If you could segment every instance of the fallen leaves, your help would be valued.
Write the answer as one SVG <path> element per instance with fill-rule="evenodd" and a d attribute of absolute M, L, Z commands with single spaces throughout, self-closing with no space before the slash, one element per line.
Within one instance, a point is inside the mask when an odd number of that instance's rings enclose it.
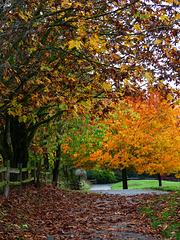
<path fill-rule="evenodd" d="M 147 235 L 150 238 L 162 239 L 160 235 L 160 229 L 153 229 L 150 225 L 150 219 L 146 218 L 145 214 L 139 212 L 140 205 L 143 200 L 147 200 L 151 197 L 148 195 L 138 195 L 131 197 L 116 195 L 110 195 L 90 193 L 86 193 L 79 191 L 68 191 L 55 188 L 50 185 L 43 185 L 40 189 L 36 189 L 33 185 L 25 187 L 21 196 L 19 196 L 16 190 L 12 191 L 8 199 L 1 195 L 0 198 L 0 239 L 45 239 L 49 236 L 53 236 L 56 239 L 124 239 L 141 238 L 143 234 L 145 240 Z"/>
<path fill-rule="evenodd" d="M 180 235 L 180 192 L 176 192 L 170 193 L 170 194 L 157 197 L 152 200 L 153 199 L 146 201 L 143 205 L 143 209 L 141 209 L 141 212 L 144 212 L 146 217 L 150 218 L 152 222 L 151 224 L 154 228 L 158 229 L 165 238 L 170 239 L 179 239 Z"/>

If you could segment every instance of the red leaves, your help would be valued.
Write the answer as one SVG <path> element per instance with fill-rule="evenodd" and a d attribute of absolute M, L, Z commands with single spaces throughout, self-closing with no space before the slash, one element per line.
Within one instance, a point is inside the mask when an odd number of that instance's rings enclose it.
<path fill-rule="evenodd" d="M 25 188 L 21 196 L 18 195 L 16 191 L 13 191 L 10 196 L 8 202 L 2 195 L 0 199 L 1 204 L 0 225 L 0 233 L 1 239 L 17 239 L 18 237 L 21 239 L 44 239 L 49 235 L 53 235 L 57 239 L 94 239 L 95 237 L 99 239 L 114 239 L 126 236 L 137 238 L 141 236 L 138 233 L 151 236 L 159 237 L 156 231 L 149 227 L 147 223 L 147 220 L 143 214 L 138 212 L 138 203 L 141 203 L 144 198 L 148 198 L 147 195 L 141 196 L 127 197 L 116 195 L 107 196 L 109 195 L 68 191 L 57 189 L 48 185 L 44 185 L 38 190 L 32 186 Z"/>

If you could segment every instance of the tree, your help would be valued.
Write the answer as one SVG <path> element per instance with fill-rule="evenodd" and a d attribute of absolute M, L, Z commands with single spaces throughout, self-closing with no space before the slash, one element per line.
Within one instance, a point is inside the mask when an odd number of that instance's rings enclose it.
<path fill-rule="evenodd" d="M 90 155 L 90 159 L 98 159 L 97 163 L 102 166 L 113 169 L 118 168 L 123 169 L 124 178 L 123 187 L 127 188 L 126 172 L 125 169 L 131 167 L 137 170 L 140 175 L 144 172 L 151 174 L 158 174 L 159 176 L 165 173 L 169 174 L 174 173 L 178 174 L 180 169 L 179 160 L 179 143 L 180 145 L 178 120 L 179 114 L 179 107 L 175 108 L 171 107 L 168 102 L 164 100 L 156 94 L 151 94 L 146 101 L 142 101 L 138 100 L 135 102 L 128 100 L 124 102 L 120 102 L 117 106 L 116 111 L 103 121 L 109 128 L 104 138 L 104 142 L 101 149 Z"/>
<path fill-rule="evenodd" d="M 109 1 L 96 1 L 92 0 L 86 1 L 73 1 L 64 0 L 59 2 L 55 0 L 35 1 L 5 1 L 1 4 L 0 25 L 0 49 L 1 67 L 0 76 L 1 81 L 0 88 L 0 152 L 5 160 L 10 159 L 12 165 L 16 166 L 18 162 L 22 162 L 25 167 L 28 161 L 29 147 L 36 132 L 43 124 L 49 122 L 59 116 L 63 116 L 64 112 L 68 113 L 76 110 L 79 102 L 96 99 L 100 97 L 107 97 L 128 95 L 130 91 L 138 90 L 139 82 L 143 81 L 147 73 L 153 75 L 157 72 L 157 83 L 159 87 L 160 80 L 179 81 L 179 53 L 175 45 L 178 40 L 178 21 L 180 17 L 177 9 L 179 1 L 169 1 L 165 3 L 161 1 L 141 2 L 136 0 L 127 2 Z M 102 101 L 94 101 L 94 111 Z"/>
<path fill-rule="evenodd" d="M 180 157 L 179 146 L 180 142 L 179 133 L 179 106 L 172 107 L 167 101 L 165 101 L 157 95 L 151 95 L 147 102 L 145 106 L 138 106 L 139 110 L 136 108 L 137 113 L 141 114 L 142 123 L 140 129 L 144 130 L 144 132 L 148 133 L 147 145 L 147 152 L 144 152 L 144 161 L 137 161 L 137 168 L 139 168 L 139 173 L 145 170 L 147 173 L 154 174 L 162 175 L 164 171 L 166 174 L 174 173 L 179 174 L 179 155 Z M 141 158 L 139 152 L 137 156 Z M 143 150 L 146 148 L 144 145 Z"/>
<path fill-rule="evenodd" d="M 83 115 L 69 116 L 68 120 L 64 123 L 64 134 L 61 139 L 62 139 L 62 146 L 63 154 L 68 154 L 72 160 L 74 166 L 77 167 L 81 167 L 85 169 L 90 169 L 96 166 L 96 161 L 88 161 L 88 156 L 95 151 L 101 147 L 104 135 L 106 131 L 106 127 L 100 124 L 99 120 L 97 116 L 93 116 L 93 120 L 92 118 L 90 106 L 86 106 L 86 110 L 84 106 L 84 108 Z"/>

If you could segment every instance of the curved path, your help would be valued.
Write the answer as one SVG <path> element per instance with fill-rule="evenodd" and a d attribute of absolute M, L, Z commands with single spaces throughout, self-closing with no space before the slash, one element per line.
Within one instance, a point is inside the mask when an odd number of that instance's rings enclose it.
<path fill-rule="evenodd" d="M 124 196 L 130 196 L 140 194 L 165 194 L 169 193 L 167 191 L 153 190 L 143 189 L 145 190 L 137 189 L 129 189 L 115 190 L 111 190 L 110 184 L 95 184 L 97 185 L 93 185 L 89 190 L 89 191 L 98 193 L 111 194 L 118 194 Z"/>
<path fill-rule="evenodd" d="M 116 221 L 114 220 L 119 217 L 119 215 L 115 213 L 113 217 L 111 218 L 115 221 L 110 222 L 107 221 L 106 225 L 102 224 L 106 224 L 102 222 L 98 229 L 93 230 L 93 227 L 90 231 L 92 232 L 92 236 L 90 235 L 85 236 L 84 233 L 80 234 L 80 239 L 84 239 L 91 240 L 89 239 L 100 240 L 104 239 L 121 240 L 159 240 L 164 238 L 154 238 L 137 232 L 133 230 L 133 226 L 135 225 L 134 221 L 130 222 L 126 222 L 126 220 L 120 221 L 121 220 Z M 130 196 L 126 198 L 128 202 L 129 201 L 131 205 L 136 204 L 137 204 L 136 199 L 135 197 L 131 198 L 132 195 L 145 194 L 162 194 L 169 193 L 164 191 L 148 190 L 135 189 L 121 190 L 111 190 L 111 185 L 113 184 L 97 184 L 92 186 L 92 187 L 89 191 L 91 192 L 111 195 L 112 194 L 117 194 L 121 196 Z M 96 207 L 101 209 L 102 210 L 102 214 L 106 212 L 106 207 L 108 210 L 108 201 L 111 201 L 106 198 L 104 200 L 100 199 L 102 200 L 97 199 L 97 202 L 94 203 Z M 73 233 L 67 233 L 69 234 L 65 234 L 59 235 L 59 239 L 72 239 L 76 240 L 77 239 L 75 235 L 73 237 Z M 44 240 L 55 240 L 55 236 L 51 235 L 47 235 L 47 238 Z M 111 196 L 117 200 L 118 203 L 118 197 L 116 198 L 116 196 Z M 94 236 L 94 231 L 96 231 L 96 236 Z M 92 218 L 92 216 L 90 213 L 90 217 Z M 98 220 L 98 218 L 95 218 L 95 220 Z M 106 237 L 106 236 L 111 236 L 107 238 Z M 106 196 L 110 198 L 111 200 L 110 196 Z M 127 214 L 131 214 L 130 212 Z"/>

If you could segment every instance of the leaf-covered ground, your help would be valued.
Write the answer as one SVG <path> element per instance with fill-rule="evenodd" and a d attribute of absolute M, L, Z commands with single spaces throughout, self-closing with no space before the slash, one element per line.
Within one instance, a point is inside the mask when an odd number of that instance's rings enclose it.
<path fill-rule="evenodd" d="M 138 195 L 131 197 L 127 196 L 111 195 L 88 193 L 77 191 L 69 191 L 57 189 L 50 185 L 44 185 L 39 189 L 35 188 L 32 184 L 23 189 L 21 197 L 16 190 L 12 191 L 8 199 L 1 195 L 0 196 L 0 239 L 75 239 L 134 239 L 163 239 L 160 234 L 161 230 L 160 225 L 156 229 L 151 227 L 151 223 L 152 219 L 146 217 L 146 212 L 140 211 L 142 203 L 145 199 L 144 205 L 146 209 L 148 202 L 156 201 L 157 206 L 159 205 L 156 194 L 152 196 L 151 200 L 149 195 Z M 160 210 L 158 207 L 156 213 Z"/>

